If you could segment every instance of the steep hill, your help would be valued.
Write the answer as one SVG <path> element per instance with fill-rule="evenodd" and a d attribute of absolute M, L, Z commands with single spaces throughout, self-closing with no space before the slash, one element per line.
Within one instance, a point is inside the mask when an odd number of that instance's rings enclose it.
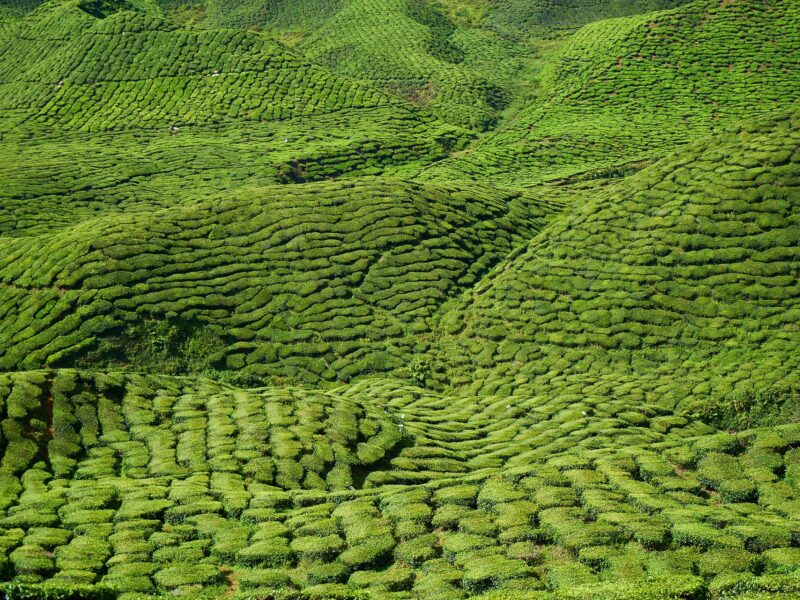
<path fill-rule="evenodd" d="M 519 185 L 566 177 L 580 172 L 624 170 L 626 164 L 660 157 L 681 145 L 748 117 L 795 104 L 800 93 L 799 37 L 788 33 L 800 29 L 800 9 L 795 2 L 770 3 L 754 0 L 727 2 L 699 0 L 673 10 L 602 21 L 583 27 L 561 47 L 543 73 L 540 99 L 495 133 L 484 138 L 460 156 L 430 167 L 426 177 L 490 179 Z"/>
<path fill-rule="evenodd" d="M 599 383 L 614 395 L 617 387 L 642 396 L 684 406 L 711 397 L 722 398 L 735 391 L 756 394 L 798 385 L 798 329 L 800 254 L 800 123 L 796 114 L 781 114 L 689 146 L 573 209 L 531 242 L 527 249 L 495 270 L 469 292 L 459 308 L 443 317 L 446 353 L 464 373 L 451 381 L 493 392 L 527 390 L 539 394 L 564 392 L 572 378 L 577 389 Z"/>

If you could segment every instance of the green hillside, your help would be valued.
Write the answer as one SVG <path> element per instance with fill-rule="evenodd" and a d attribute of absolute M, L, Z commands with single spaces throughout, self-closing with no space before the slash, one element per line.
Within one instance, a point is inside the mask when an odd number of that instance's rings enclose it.
<path fill-rule="evenodd" d="M 792 600 L 800 593 L 800 2 L 756 0 L 0 0 L 0 595 L 7 600 L 140 600 L 146 598 L 275 600 Z"/>
<path fill-rule="evenodd" d="M 1 230 L 4 234 L 38 233 L 108 212 L 147 211 L 209 196 L 249 183 L 299 182 L 334 178 L 344 174 L 375 175 L 392 165 L 429 162 L 464 144 L 465 133 L 421 113 L 407 103 L 354 80 L 339 77 L 273 41 L 248 32 L 179 28 L 165 20 L 133 11 L 113 12 L 101 19 L 84 11 L 80 2 L 66 1 L 46 4 L 0 36 L 0 174 Z"/>
<path fill-rule="evenodd" d="M 449 371 L 452 385 L 475 385 L 484 390 L 529 391 L 534 394 L 565 389 L 566 379 L 585 385 L 601 379 L 610 391 L 617 385 L 632 393 L 682 407 L 704 399 L 721 399 L 733 393 L 757 395 L 776 389 L 798 389 L 798 335 L 800 203 L 800 122 L 796 113 L 766 118 L 691 145 L 575 207 L 472 289 L 458 307 L 442 318 L 443 350 L 459 368 Z"/>
<path fill-rule="evenodd" d="M 796 104 L 800 93 L 797 72 L 800 41 L 796 35 L 777 35 L 783 31 L 796 31 L 800 23 L 800 9 L 795 2 L 766 3 L 757 1 L 698 0 L 674 10 L 600 21 L 580 30 L 559 48 L 541 74 L 540 100 L 462 155 L 432 168 L 430 177 L 464 178 L 531 184 L 592 171 L 624 170 L 627 164 L 659 158 L 679 145 L 765 112 Z"/>
<path fill-rule="evenodd" d="M 309 383 L 325 380 L 347 380 L 360 374 L 398 369 L 413 355 L 428 348 L 417 338 L 430 331 L 428 321 L 446 299 L 477 280 L 515 246 L 530 238 L 557 206 L 494 191 L 425 186 L 372 178 L 349 182 L 248 189 L 188 206 L 87 220 L 52 235 L 8 237 L 0 241 L 3 320 L 0 337 L 4 351 L 0 364 L 6 369 L 79 364 L 119 364 L 177 372 L 232 369 L 247 380 L 263 381 L 273 375 Z M 21 316 L 25 314 L 38 314 L 34 321 Z"/>
<path fill-rule="evenodd" d="M 608 1 L 590 0 L 498 0 L 497 6 L 488 16 L 490 24 L 504 32 L 512 32 L 516 35 L 534 34 L 549 37 L 571 32 L 588 23 L 604 19 L 673 8 L 682 4 L 686 4 L 688 0 L 614 0 Z"/>

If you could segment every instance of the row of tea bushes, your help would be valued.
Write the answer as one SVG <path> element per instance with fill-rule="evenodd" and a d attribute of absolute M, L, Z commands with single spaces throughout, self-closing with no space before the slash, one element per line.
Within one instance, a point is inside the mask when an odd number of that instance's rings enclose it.
<path fill-rule="evenodd" d="M 602 192 L 554 223 L 502 269 L 495 270 L 440 321 L 447 336 L 441 343 L 441 354 L 451 365 L 442 370 L 454 385 L 471 385 L 491 393 L 518 393 L 520 386 L 537 394 L 590 393 L 592 384 L 611 387 L 609 396 L 631 394 L 635 387 L 642 396 L 686 406 L 736 394 L 756 396 L 759 391 L 794 389 L 797 385 L 798 260 L 800 177 L 800 131 L 796 114 L 782 114 L 741 125 L 736 131 L 694 143 Z M 575 378 L 577 388 L 567 387 L 568 378 Z"/>
<path fill-rule="evenodd" d="M 4 324 L 0 337 L 2 366 L 72 364 L 77 360 L 105 361 L 114 356 L 138 367 L 182 372 L 215 369 L 260 382 L 279 375 L 296 381 L 347 380 L 362 374 L 407 368 L 407 359 L 426 350 L 419 337 L 429 330 L 429 319 L 450 296 L 474 282 L 509 251 L 537 231 L 558 206 L 498 190 L 452 186 L 423 186 L 385 179 L 369 178 L 293 187 L 291 196 L 285 186 L 247 188 L 206 201 L 156 212 L 113 215 L 79 224 L 53 236 L 9 238 L 0 242 L 6 266 L 0 277 Z"/>
<path fill-rule="evenodd" d="M 2 377 L 3 482 L 0 504 L 0 574 L 18 584 L 119 590 L 132 599 L 136 594 L 180 593 L 192 596 L 297 597 L 465 598 L 487 594 L 486 598 L 649 598 L 746 597 L 749 592 L 796 594 L 800 573 L 800 486 L 800 427 L 795 424 L 725 434 L 666 411 L 643 422 L 630 411 L 615 417 L 628 423 L 605 437 L 594 425 L 609 422 L 602 409 L 563 399 L 518 398 L 519 418 L 537 414 L 564 443 L 534 455 L 519 447 L 518 436 L 465 423 L 461 442 L 437 438 L 432 423 L 466 413 L 468 404 L 388 382 L 362 383 L 326 393 L 303 390 L 244 390 L 200 380 L 64 370 L 10 374 Z M 436 446 L 474 464 L 469 470 L 418 471 L 418 480 L 402 479 L 402 470 L 417 459 L 423 467 Z M 498 458 L 502 446 L 521 460 L 476 463 L 479 452 Z M 303 481 L 291 480 L 291 461 L 307 473 Z M 327 476 L 329 485 L 314 485 L 314 473 Z M 22 461 L 27 442 L 39 449 Z M 484 422 L 492 421 L 492 408 L 486 405 Z"/>

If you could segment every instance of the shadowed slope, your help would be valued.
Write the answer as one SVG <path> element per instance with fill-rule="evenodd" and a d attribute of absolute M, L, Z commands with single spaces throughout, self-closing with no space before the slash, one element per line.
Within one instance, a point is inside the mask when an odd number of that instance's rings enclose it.
<path fill-rule="evenodd" d="M 491 191 L 416 185 L 368 178 L 360 181 L 245 190 L 185 208 L 91 220 L 54 235 L 0 240 L 5 268 L 1 275 L 5 323 L 0 338 L 4 350 L 0 363 L 5 369 L 21 365 L 69 364 L 89 349 L 93 363 L 130 364 L 162 370 L 232 369 L 244 377 L 286 376 L 303 381 L 346 379 L 371 371 L 382 372 L 404 366 L 412 353 L 423 353 L 427 346 L 416 347 L 417 337 L 429 331 L 428 320 L 446 298 L 471 283 L 519 243 L 533 235 L 554 208 L 544 203 L 540 207 L 517 195 Z"/>

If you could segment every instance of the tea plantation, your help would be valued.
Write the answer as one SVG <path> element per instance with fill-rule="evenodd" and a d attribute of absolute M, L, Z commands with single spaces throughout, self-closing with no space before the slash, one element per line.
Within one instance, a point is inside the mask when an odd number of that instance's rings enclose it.
<path fill-rule="evenodd" d="M 792 600 L 800 594 L 800 2 L 786 0 L 0 0 L 0 599 L 127 600 L 158 598 L 269 600 Z"/>
<path fill-rule="evenodd" d="M 657 159 L 676 147 L 757 114 L 796 105 L 800 99 L 798 80 L 800 37 L 795 34 L 800 23 L 800 9 L 796 2 L 768 2 L 699 0 L 671 10 L 600 21 L 584 27 L 556 49 L 540 75 L 539 100 L 471 148 L 470 152 L 431 167 L 432 177 L 491 179 L 501 182 L 537 183 L 593 171 L 601 175 L 612 167 L 612 172 L 642 161 Z"/>

